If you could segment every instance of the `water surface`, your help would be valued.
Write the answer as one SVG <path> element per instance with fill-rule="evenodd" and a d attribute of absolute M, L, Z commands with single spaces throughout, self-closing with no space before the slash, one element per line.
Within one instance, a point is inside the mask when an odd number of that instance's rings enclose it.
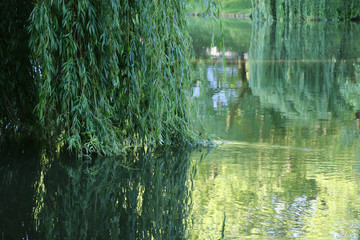
<path fill-rule="evenodd" d="M 18 142 L 20 146 L 13 146 L 14 142 L 8 142 L 7 149 L 1 149 L 0 182 L 0 239 L 132 239 L 187 239 L 189 235 L 189 229 L 192 181 L 196 164 L 192 164 L 190 160 L 191 150 L 184 148 L 164 148 L 155 150 L 143 149 L 112 158 L 99 158 L 80 162 L 67 154 L 58 151 L 48 152 L 33 138 L 31 142 L 27 141 Z"/>
<path fill-rule="evenodd" d="M 360 26 L 356 24 L 330 23 L 293 24 L 279 23 L 254 24 L 245 20 L 224 20 L 226 65 L 222 61 L 222 52 L 214 45 L 195 46 L 197 78 L 193 88 L 193 97 L 205 126 L 225 143 L 210 152 L 198 167 L 197 175 L 194 182 L 192 218 L 193 222 L 192 239 L 290 239 L 294 238 L 309 239 L 359 239 L 360 219 L 360 137 L 360 71 L 360 48 Z M 195 20 L 191 29 L 202 28 L 207 23 Z M 209 39 L 197 33 L 201 31 L 192 31 L 194 39 Z M 195 44 L 203 42 L 195 40 Z"/>

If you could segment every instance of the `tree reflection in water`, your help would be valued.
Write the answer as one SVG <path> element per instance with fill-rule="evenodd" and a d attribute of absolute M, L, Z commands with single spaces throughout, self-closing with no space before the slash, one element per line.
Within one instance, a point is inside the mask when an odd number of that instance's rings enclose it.
<path fill-rule="evenodd" d="M 0 168 L 2 175 L 1 189 L 2 197 L 2 206 L 8 206 L 12 210 L 0 211 L 2 217 L 0 229 L 2 235 L 5 239 L 22 237 L 32 239 L 38 238 L 43 239 L 186 239 L 189 233 L 189 212 L 192 205 L 191 196 L 192 182 L 195 175 L 195 166 L 190 159 L 192 150 L 185 147 L 180 148 L 144 149 L 138 149 L 132 153 L 112 158 L 100 158 L 80 163 L 74 163 L 74 159 L 65 154 L 55 154 L 51 157 L 41 150 L 33 152 L 36 155 L 29 155 L 30 161 L 33 156 L 33 162 L 41 163 L 34 167 L 24 169 L 23 163 L 12 160 L 13 166 Z M 24 230 L 20 234 L 21 224 L 25 225 Z M 22 190 L 16 194 L 12 191 Z M 19 176 L 21 171 L 26 173 Z"/>

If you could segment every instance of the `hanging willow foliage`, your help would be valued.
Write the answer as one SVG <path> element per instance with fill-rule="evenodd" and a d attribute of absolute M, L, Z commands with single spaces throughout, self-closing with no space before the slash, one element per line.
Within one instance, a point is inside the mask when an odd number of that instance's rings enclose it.
<path fill-rule="evenodd" d="M 36 108 L 41 120 L 49 130 L 59 129 L 62 140 L 79 156 L 94 152 L 107 155 L 118 153 L 125 144 L 147 145 L 195 143 L 199 141 L 198 135 L 191 130 L 190 122 L 191 114 L 188 93 L 191 75 L 190 56 L 191 42 L 187 30 L 185 2 L 176 0 L 163 1 L 159 0 L 113 0 L 107 1 L 85 0 L 39 0 L 31 15 L 30 34 L 30 45 L 35 53 L 34 60 L 37 71 L 37 80 L 39 92 L 39 103 Z"/>
<path fill-rule="evenodd" d="M 254 20 L 329 20 L 344 20 L 346 21 L 358 19 L 360 18 L 360 2 L 357 0 L 252 0 L 252 16 Z"/>

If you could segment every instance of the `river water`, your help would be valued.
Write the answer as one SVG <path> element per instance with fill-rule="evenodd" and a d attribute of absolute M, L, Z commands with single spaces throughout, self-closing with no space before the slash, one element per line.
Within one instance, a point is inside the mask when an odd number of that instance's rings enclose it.
<path fill-rule="evenodd" d="M 324 23 L 263 23 L 256 24 L 246 20 L 223 19 L 223 29 L 225 40 L 225 52 L 216 45 L 220 34 L 217 25 L 201 19 L 193 19 L 191 27 L 195 45 L 197 74 L 193 89 L 193 96 L 198 108 L 198 112 L 209 132 L 215 134 L 223 144 L 210 152 L 198 167 L 192 194 L 193 204 L 192 215 L 193 225 L 191 239 L 356 239 L 360 237 L 360 68 L 360 26 L 356 24 Z M 198 29 L 215 29 L 214 37 Z M 213 37 L 214 45 L 207 44 Z M 225 54 L 226 64 L 222 63 Z"/>
<path fill-rule="evenodd" d="M 196 125 L 204 135 L 211 134 L 218 144 L 218 148 L 208 149 L 165 148 L 156 150 L 144 149 L 113 158 L 100 158 L 79 163 L 62 151 L 60 146 L 45 149 L 37 136 L 27 136 L 18 141 L 7 141 L 0 149 L 0 239 L 293 239 L 359 239 L 360 232 L 360 28 L 358 24 L 328 23 L 253 23 L 249 20 L 224 19 L 222 23 L 225 50 L 220 49 L 220 30 L 218 25 L 206 19 L 189 18 L 194 47 L 194 81 L 191 95 L 198 116 L 203 122 Z"/>

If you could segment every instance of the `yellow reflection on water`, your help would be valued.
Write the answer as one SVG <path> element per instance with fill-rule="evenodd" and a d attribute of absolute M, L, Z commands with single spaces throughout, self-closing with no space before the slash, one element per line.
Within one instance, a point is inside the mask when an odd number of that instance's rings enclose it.
<path fill-rule="evenodd" d="M 194 189 L 192 197 L 194 204 L 192 214 L 192 218 L 194 225 L 192 229 L 192 239 L 220 239 L 222 230 L 225 224 L 225 239 L 265 238 L 286 239 L 300 237 L 305 239 L 356 238 L 360 227 L 360 221 L 359 216 L 360 206 L 358 202 L 360 198 L 359 165 L 355 160 L 355 153 L 344 154 L 338 149 L 334 152 L 314 149 L 310 150 L 289 147 L 269 146 L 262 144 L 227 144 L 213 150 L 198 167 L 197 175 L 194 181 Z M 351 149 L 342 149 L 350 152 Z"/>

